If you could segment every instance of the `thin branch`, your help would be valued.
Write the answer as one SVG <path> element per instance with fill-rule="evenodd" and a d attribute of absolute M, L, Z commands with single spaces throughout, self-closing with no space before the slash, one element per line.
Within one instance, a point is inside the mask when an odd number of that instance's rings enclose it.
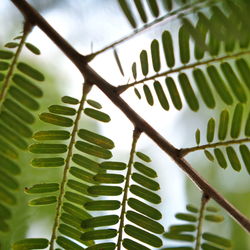
<path fill-rule="evenodd" d="M 10 81 L 14 71 L 19 57 L 28 35 L 32 29 L 32 25 L 28 22 L 26 22 L 24 23 L 23 34 L 19 44 L 8 70 L 8 72 L 4 80 L 0 93 L 0 110 L 2 107 L 3 101 L 4 101 L 8 91 L 10 85 Z"/>
<path fill-rule="evenodd" d="M 179 150 L 172 145 L 151 126 L 143 119 L 121 98 L 117 92 L 117 89 L 106 81 L 100 76 L 83 60 L 83 56 L 79 57 L 79 53 L 73 49 L 73 47 L 68 45 L 65 41 L 46 21 L 38 12 L 34 11 L 32 7 L 24 0 L 11 0 L 22 12 L 28 16 L 31 15 L 34 23 L 44 31 L 66 55 L 69 55 L 69 58 L 75 65 L 83 75 L 86 80 L 92 84 L 94 84 L 118 107 L 136 127 L 146 134 L 150 138 L 167 154 L 173 159 L 176 163 L 202 191 L 211 197 L 233 217 L 244 228 L 250 233 L 250 221 L 234 207 L 221 195 L 204 179 L 199 174 L 196 170 L 192 168 L 186 160 L 179 156 Z"/>
<path fill-rule="evenodd" d="M 250 142 L 250 138 L 242 138 L 244 139 L 232 140 L 226 141 L 202 145 L 188 148 L 184 148 L 180 149 L 179 153 L 181 157 L 183 157 L 187 155 L 189 153 L 194 152 L 199 150 L 203 150 L 209 148 L 213 148 L 222 146 L 226 146 L 234 144 L 239 144 L 243 143 Z"/>
<path fill-rule="evenodd" d="M 189 14 L 189 12 L 193 10 L 194 9 L 198 10 L 202 8 L 208 4 L 211 4 L 215 2 L 218 2 L 218 0 L 207 0 L 209 1 L 203 0 L 197 0 L 191 4 L 187 4 L 181 7 L 162 16 L 149 23 L 146 24 L 140 28 L 134 30 L 134 32 L 112 43 L 97 51 L 86 56 L 87 60 L 87 61 L 91 61 L 93 58 L 102 53 L 132 38 L 138 34 L 143 32 L 154 26 L 170 20 L 180 16 L 181 15 L 183 16 Z"/>
<path fill-rule="evenodd" d="M 65 193 L 65 188 L 67 180 L 68 172 L 69 170 L 72 157 L 72 154 L 78 129 L 79 124 L 82 113 L 84 103 L 86 99 L 87 94 L 89 91 L 90 87 L 86 82 L 83 86 L 83 91 L 81 100 L 78 108 L 77 113 L 71 135 L 71 138 L 69 143 L 67 155 L 65 161 L 62 180 L 60 186 L 60 191 L 58 197 L 56 211 L 56 213 L 50 241 L 50 250 L 54 250 L 54 243 L 56 239 L 57 235 L 57 231 L 59 226 L 60 219 L 62 206 L 63 204 L 63 200 Z"/>
<path fill-rule="evenodd" d="M 117 87 L 117 90 L 119 93 L 120 94 L 127 90 L 128 88 L 132 87 L 141 83 L 145 83 L 147 81 L 153 80 L 160 77 L 167 76 L 167 75 L 180 72 L 184 70 L 191 69 L 195 68 L 195 67 L 209 64 L 226 60 L 239 57 L 241 56 L 250 54 L 250 50 L 245 50 L 247 51 L 243 51 L 233 54 L 225 55 L 221 57 L 218 57 L 210 59 L 205 61 L 201 61 L 190 64 L 184 65 L 180 67 L 175 68 L 165 71 L 164 72 L 155 74 L 149 77 L 147 77 L 138 81 L 133 82 L 128 84 L 121 85 Z"/>
<path fill-rule="evenodd" d="M 117 250 L 120 250 L 121 248 L 122 239 L 124 223 L 125 216 L 126 210 L 127 200 L 130 182 L 130 179 L 132 170 L 132 166 L 134 158 L 135 151 L 136 149 L 136 145 L 141 133 L 138 129 L 135 128 L 133 133 L 133 137 L 132 144 L 131 148 L 129 161 L 127 167 L 127 171 L 124 188 L 124 192 L 122 202 L 122 207 L 120 215 L 120 222 L 118 231 Z"/>
<path fill-rule="evenodd" d="M 196 241 L 195 250 L 200 250 L 201 243 L 202 227 L 204 219 L 204 213 L 206 205 L 210 198 L 209 196 L 203 193 L 201 200 L 201 204 L 199 214 L 197 229 L 196 237 Z"/>

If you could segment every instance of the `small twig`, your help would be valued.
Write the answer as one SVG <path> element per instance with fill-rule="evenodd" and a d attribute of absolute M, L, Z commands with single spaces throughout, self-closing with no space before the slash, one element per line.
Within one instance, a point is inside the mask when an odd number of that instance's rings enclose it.
<path fill-rule="evenodd" d="M 185 156 L 189 153 L 194 152 L 199 150 L 203 150 L 209 148 L 213 148 L 222 146 L 226 146 L 234 144 L 239 144 L 243 143 L 250 142 L 250 138 L 242 138 L 244 139 L 232 140 L 226 141 L 202 145 L 188 148 L 183 148 L 179 150 L 179 153 L 180 157 L 184 157 Z"/>
<path fill-rule="evenodd" d="M 217 62 L 222 61 L 229 59 L 235 58 L 240 56 L 250 54 L 250 50 L 245 50 L 247 51 L 243 51 L 233 54 L 225 55 L 221 57 L 214 58 L 204 61 L 200 61 L 195 63 L 184 65 L 180 67 L 175 68 L 165 71 L 164 72 L 155 74 L 149 77 L 147 77 L 138 81 L 133 82 L 128 84 L 121 85 L 117 87 L 117 90 L 120 95 L 122 93 L 131 87 L 135 86 L 136 85 L 144 83 L 148 81 L 153 80 L 157 78 L 163 77 L 171 74 L 180 72 L 184 70 L 191 69 L 192 69 L 198 66 L 206 65 Z"/>

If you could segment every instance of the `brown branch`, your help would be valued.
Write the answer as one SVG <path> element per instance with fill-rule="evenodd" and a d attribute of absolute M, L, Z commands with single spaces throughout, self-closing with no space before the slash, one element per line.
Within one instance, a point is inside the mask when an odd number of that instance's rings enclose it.
<path fill-rule="evenodd" d="M 26 16 L 30 17 L 33 23 L 42 29 L 69 58 L 82 73 L 87 82 L 94 84 L 103 91 L 112 102 L 121 110 L 134 125 L 138 129 L 146 134 L 165 152 L 174 160 L 177 164 L 193 181 L 201 190 L 216 201 L 244 228 L 250 233 L 250 221 L 234 207 L 230 203 L 202 178 L 196 170 L 192 168 L 186 160 L 179 156 L 179 150 L 172 145 L 166 140 L 152 127 L 143 119 L 121 98 L 117 92 L 117 89 L 106 81 L 93 70 L 85 61 L 85 57 L 82 56 L 59 35 L 45 20 L 41 15 L 37 12 L 24 0 L 11 0 L 15 5 Z"/>
<path fill-rule="evenodd" d="M 125 91 L 129 88 L 141 83 L 145 83 L 147 81 L 153 80 L 160 77 L 167 76 L 167 75 L 180 72 L 184 70 L 191 69 L 196 68 L 194 67 L 205 65 L 230 59 L 238 57 L 245 55 L 250 54 L 250 50 L 245 50 L 247 51 L 243 51 L 233 54 L 226 55 L 219 57 L 213 58 L 208 60 L 196 62 L 194 63 L 185 65 L 175 68 L 165 71 L 164 72 L 155 74 L 149 77 L 144 78 L 138 81 L 133 82 L 128 84 L 121 85 L 117 87 L 119 94 L 123 93 Z"/>

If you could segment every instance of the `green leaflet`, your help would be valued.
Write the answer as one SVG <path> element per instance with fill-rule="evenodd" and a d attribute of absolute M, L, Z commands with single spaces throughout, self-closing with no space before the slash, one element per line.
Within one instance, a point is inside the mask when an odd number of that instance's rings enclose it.
<path fill-rule="evenodd" d="M 2 202 L 8 205 L 15 205 L 17 202 L 16 197 L 11 193 L 4 188 L 5 187 L 0 186 L 0 198 L 1 202 Z"/>
<path fill-rule="evenodd" d="M 222 141 L 223 140 L 225 140 L 227 133 L 228 129 L 229 117 L 229 112 L 227 110 L 223 110 L 220 115 L 220 118 L 218 132 L 218 139 Z"/>
<path fill-rule="evenodd" d="M 51 105 L 48 109 L 51 113 L 65 115 L 70 116 L 74 116 L 76 114 L 76 110 L 73 108 L 61 105 Z"/>
<path fill-rule="evenodd" d="M 127 164 L 126 166 L 126 164 L 122 162 L 110 161 L 105 161 L 100 163 L 100 168 L 106 170 L 122 170 L 126 169 Z"/>
<path fill-rule="evenodd" d="M 33 135 L 33 139 L 40 141 L 49 140 L 66 140 L 70 138 L 70 133 L 68 131 L 60 130 L 50 130 L 46 131 L 39 131 L 37 132 Z"/>
<path fill-rule="evenodd" d="M 77 141 L 75 145 L 76 148 L 82 152 L 104 159 L 110 159 L 112 157 L 112 153 L 108 150 L 101 147 L 97 146 L 87 143 L 81 141 Z"/>
<path fill-rule="evenodd" d="M 158 183 L 156 181 L 152 180 L 149 178 L 137 173 L 133 173 L 131 177 L 135 182 L 143 186 L 144 187 L 154 191 L 156 191 L 160 189 L 160 187 Z"/>
<path fill-rule="evenodd" d="M 241 59 L 237 59 L 235 62 L 237 68 L 244 82 L 248 89 L 250 89 L 250 78 L 249 80 L 250 71 L 249 67 L 246 61 L 242 58 Z"/>
<path fill-rule="evenodd" d="M 137 239 L 141 241 L 154 247 L 161 247 L 162 245 L 162 240 L 156 236 L 141 229 L 137 227 L 130 225 L 126 224 L 124 229 L 125 233 L 126 233 L 132 237 Z"/>
<path fill-rule="evenodd" d="M 130 239 L 125 238 L 122 243 L 123 245 L 126 249 L 135 250 L 139 249 L 142 250 L 150 250 L 150 249 L 134 241 L 133 241 Z"/>
<path fill-rule="evenodd" d="M 217 244 L 224 247 L 231 247 L 231 243 L 230 240 L 227 239 L 220 236 L 209 233 L 203 233 L 202 236 L 202 238 L 206 240 Z"/>
<path fill-rule="evenodd" d="M 134 88 L 134 91 L 136 95 L 138 98 L 139 99 L 141 99 L 141 95 L 137 88 Z"/>
<path fill-rule="evenodd" d="M 80 169 L 75 167 L 71 167 L 69 171 L 72 175 L 79 179 L 80 179 L 85 182 L 91 183 L 92 184 L 96 184 L 96 181 L 94 181 L 93 176 L 94 178 L 94 174 L 92 174 L 86 171 L 84 171 Z"/>
<path fill-rule="evenodd" d="M 177 110 L 180 110 L 182 107 L 182 102 L 178 91 L 176 85 L 174 81 L 171 77 L 166 77 L 165 81 L 172 101 L 173 103 L 173 104 Z"/>
<path fill-rule="evenodd" d="M 85 129 L 80 129 L 78 132 L 78 136 L 82 139 L 94 144 L 95 144 L 103 148 L 110 149 L 114 148 L 114 143 L 113 141 L 106 137 L 93 132 Z"/>
<path fill-rule="evenodd" d="M 102 105 L 98 102 L 91 99 L 87 99 L 87 103 L 91 106 L 97 109 L 102 109 Z"/>
<path fill-rule="evenodd" d="M 15 115 L 24 122 L 30 124 L 34 123 L 35 119 L 35 117 L 29 112 L 23 108 L 18 104 L 10 99 L 6 98 L 3 104 L 5 107 L 7 109 L 13 114 Z"/>
<path fill-rule="evenodd" d="M 225 62 L 220 65 L 221 67 L 221 69 L 231 88 L 231 89 L 235 96 L 239 101 L 240 102 L 244 103 L 247 101 L 247 97 L 246 96 L 245 91 L 241 83 L 237 77 L 229 63 L 228 63 Z"/>
<path fill-rule="evenodd" d="M 245 134 L 248 138 L 250 135 L 250 111 L 249 113 L 246 121 L 245 130 Z"/>
<path fill-rule="evenodd" d="M 219 215 L 208 214 L 204 216 L 205 220 L 218 223 L 219 222 L 220 222 L 224 221 L 224 217 Z"/>
<path fill-rule="evenodd" d="M 6 207 L 0 203 L 0 217 L 2 221 L 2 219 L 6 219 L 6 220 L 11 218 L 12 217 L 11 210 L 10 212 L 9 208 Z"/>
<path fill-rule="evenodd" d="M 141 197 L 141 198 L 146 200 L 150 202 L 155 204 L 159 204 L 161 201 L 161 200 L 160 196 L 148 190 L 136 185 L 131 185 L 130 188 L 130 192 L 137 196 Z"/>
<path fill-rule="evenodd" d="M 40 184 L 36 184 L 28 188 L 26 186 L 25 191 L 25 193 L 30 194 L 45 193 L 58 191 L 59 189 L 59 184 L 57 183 L 44 183 Z"/>
<path fill-rule="evenodd" d="M 0 50 L 0 59 L 7 59 L 7 60 L 12 58 L 14 55 L 14 53 L 10 51 L 4 50 Z"/>
<path fill-rule="evenodd" d="M 158 17 L 159 15 L 159 9 L 157 3 L 157 1 L 155 0 L 147 0 L 149 8 L 150 8 L 151 12 L 152 13 L 154 17 Z"/>
<path fill-rule="evenodd" d="M 17 134 L 5 126 L 1 124 L 0 125 L 1 136 L 3 137 L 10 142 L 15 146 L 19 148 L 20 149 L 24 150 L 26 149 L 28 145 L 26 141 L 21 137 Z"/>
<path fill-rule="evenodd" d="M 34 199 L 29 201 L 29 205 L 32 206 L 40 206 L 52 204 L 57 202 L 57 197 L 55 196 L 49 196 L 47 197 L 43 197 Z"/>
<path fill-rule="evenodd" d="M 135 61 L 132 65 L 132 73 L 135 80 L 136 80 L 137 76 L 137 69 Z"/>
<path fill-rule="evenodd" d="M 233 103 L 233 99 L 227 87 L 221 77 L 216 67 L 212 65 L 211 65 L 207 67 L 207 72 L 209 76 L 214 87 L 218 94 L 224 102 L 225 103 L 229 105 L 230 105 Z"/>
<path fill-rule="evenodd" d="M 202 243 L 201 246 L 203 250 L 224 250 L 221 248 L 217 247 L 213 245 L 211 245 L 207 243 Z"/>
<path fill-rule="evenodd" d="M 89 218 L 91 218 L 91 215 L 90 214 L 86 212 L 87 211 L 72 204 L 73 203 L 64 202 L 62 207 L 64 211 L 70 214 L 72 214 L 77 218 L 81 219 L 82 220 Z M 89 202 L 85 203 L 85 206 L 87 203 Z"/>
<path fill-rule="evenodd" d="M 168 239 L 179 241 L 184 241 L 193 242 L 195 241 L 195 237 L 193 235 L 189 234 L 179 234 L 168 232 L 170 233 L 166 232 L 168 233 L 164 233 L 164 237 Z"/>
<path fill-rule="evenodd" d="M 0 137 L 0 152 L 4 154 L 3 155 L 7 156 L 7 157 L 15 159 L 18 158 L 18 154 L 16 150 L 11 146 L 3 140 Z"/>
<path fill-rule="evenodd" d="M 66 213 L 62 213 L 60 218 L 62 222 L 77 229 L 80 229 L 81 231 L 81 225 L 82 221 L 81 219 L 76 217 L 71 214 Z"/>
<path fill-rule="evenodd" d="M 157 175 L 156 171 L 151 168 L 150 168 L 143 164 L 139 162 L 134 162 L 134 164 L 133 164 L 136 170 L 151 178 L 156 178 L 157 176 Z"/>
<path fill-rule="evenodd" d="M 214 138 L 215 128 L 215 122 L 214 118 L 210 118 L 207 125 L 207 133 L 206 138 L 207 136 L 207 142 L 210 143 L 212 142 Z"/>
<path fill-rule="evenodd" d="M 174 52 L 173 43 L 171 35 L 169 31 L 164 31 L 162 34 L 162 42 L 165 58 L 166 62 L 168 67 L 171 68 L 175 65 L 175 61 Z"/>
<path fill-rule="evenodd" d="M 82 194 L 86 195 L 90 195 L 87 190 L 89 187 L 89 186 L 80 182 L 73 180 L 69 179 L 67 183 L 67 186 L 76 191 Z"/>
<path fill-rule="evenodd" d="M 177 219 L 186 221 L 191 222 L 195 222 L 197 221 L 197 217 L 192 214 L 184 213 L 177 213 L 175 216 Z"/>
<path fill-rule="evenodd" d="M 200 143 L 200 129 L 197 129 L 195 133 L 195 137 L 196 143 L 198 146 Z"/>
<path fill-rule="evenodd" d="M 127 18 L 132 27 L 135 28 L 137 27 L 137 25 L 132 13 L 130 7 L 128 5 L 126 0 L 118 0 L 118 2 L 123 12 Z"/>
<path fill-rule="evenodd" d="M 111 120 L 108 114 L 105 113 L 91 108 L 85 108 L 84 111 L 85 114 L 90 117 L 102 122 L 109 122 Z"/>
<path fill-rule="evenodd" d="M 146 14 L 141 0 L 134 0 L 135 5 L 140 16 L 142 21 L 145 23 L 147 23 L 147 16 Z"/>
<path fill-rule="evenodd" d="M 101 211 L 112 210 L 116 210 L 120 208 L 121 204 L 119 201 L 113 200 L 96 200 L 98 201 L 93 201 L 85 203 L 84 205 L 85 209 L 93 211 Z"/>
<path fill-rule="evenodd" d="M 14 86 L 11 86 L 9 90 L 9 93 L 13 98 L 24 106 L 31 110 L 35 111 L 39 109 L 39 105 L 37 101 L 36 101 L 28 95 Z"/>
<path fill-rule="evenodd" d="M 189 40 L 190 38 L 189 34 L 186 29 L 184 25 L 179 29 L 179 50 L 181 62 L 184 64 L 188 63 L 190 59 L 190 53 Z"/>
<path fill-rule="evenodd" d="M 27 64 L 22 62 L 19 62 L 17 65 L 17 69 L 18 69 L 23 73 L 32 78 L 35 80 L 40 81 L 44 81 L 45 79 L 44 75 L 40 72 Z"/>
<path fill-rule="evenodd" d="M 79 100 L 75 98 L 68 96 L 63 96 L 61 99 L 63 103 L 72 104 L 73 105 L 77 105 L 79 102 Z"/>
<path fill-rule="evenodd" d="M 199 105 L 197 97 L 196 97 L 189 80 L 186 74 L 184 73 L 180 73 L 178 77 L 180 84 L 181 87 L 185 98 L 191 110 L 196 111 L 198 111 L 199 107 Z"/>
<path fill-rule="evenodd" d="M 106 250 L 114 250 L 116 248 L 116 244 L 111 242 L 106 242 L 108 243 L 102 243 L 96 244 L 85 249 L 88 250 L 101 250 L 99 249 Z"/>
<path fill-rule="evenodd" d="M 204 150 L 204 153 L 208 160 L 212 161 L 213 162 L 214 161 L 214 157 L 208 150 Z"/>
<path fill-rule="evenodd" d="M 214 108 L 215 106 L 215 100 L 212 93 L 208 83 L 203 72 L 199 69 L 195 69 L 194 71 L 193 69 L 193 75 L 198 88 L 204 102 L 207 106 L 209 108 Z"/>
<path fill-rule="evenodd" d="M 82 250 L 85 249 L 83 248 L 77 244 L 67 238 L 66 238 L 62 236 L 58 236 L 56 241 L 58 245 L 66 249 Z"/>
<path fill-rule="evenodd" d="M 154 85 L 154 88 L 159 101 L 163 109 L 168 110 L 169 110 L 169 104 L 167 98 L 161 85 L 160 82 L 156 81 L 155 81 L 153 85 Z"/>
<path fill-rule="evenodd" d="M 188 211 L 194 213 L 198 213 L 199 212 L 198 208 L 190 204 L 186 205 L 187 212 Z"/>
<path fill-rule="evenodd" d="M 151 44 L 151 54 L 153 66 L 155 72 L 159 72 L 161 67 L 160 54 L 159 48 L 159 44 L 158 40 L 154 39 Z"/>
<path fill-rule="evenodd" d="M 147 230 L 157 234 L 161 234 L 165 231 L 164 230 L 163 226 L 159 223 L 145 216 L 130 210 L 126 212 L 126 217 L 130 222 L 134 223 L 139 226 Z"/>
<path fill-rule="evenodd" d="M 9 113 L 5 111 L 3 111 L 2 113 L 1 111 L 0 117 L 1 121 L 5 123 L 8 127 L 12 128 L 16 133 L 27 138 L 30 138 L 32 136 L 32 132 L 30 128 L 17 119 Z"/>
<path fill-rule="evenodd" d="M 158 220 L 162 218 L 162 216 L 160 212 L 156 209 L 153 207 L 149 206 L 149 205 L 138 200 L 134 198 L 129 198 L 128 201 L 128 205 L 135 210 L 155 220 Z"/>
<path fill-rule="evenodd" d="M 0 61 L 0 71 L 4 71 L 8 69 L 9 67 L 9 63 L 2 61 Z"/>
<path fill-rule="evenodd" d="M 25 43 L 26 48 L 30 50 L 30 51 L 36 55 L 40 55 L 41 53 L 39 49 L 34 45 L 30 43 Z"/>
<path fill-rule="evenodd" d="M 146 50 L 142 50 L 140 54 L 140 60 L 142 73 L 145 77 L 148 73 L 148 69 L 149 71 L 148 66 L 149 68 L 148 59 L 147 52 Z"/>
<path fill-rule="evenodd" d="M 105 229 L 101 230 L 89 231 L 82 234 L 81 239 L 85 241 L 87 240 L 91 240 L 106 239 L 113 238 L 117 235 L 117 231 L 114 229 Z"/>
<path fill-rule="evenodd" d="M 34 158 L 31 163 L 33 167 L 59 167 L 64 165 L 64 158 L 60 157 L 56 157 L 52 158 Z"/>
<path fill-rule="evenodd" d="M 8 224 L 3 220 L 1 220 L 0 223 L 0 232 L 6 233 L 10 231 L 10 228 Z"/>
<path fill-rule="evenodd" d="M 116 49 L 114 48 L 113 50 L 116 63 L 117 63 L 120 73 L 124 76 L 124 73 L 121 62 Z"/>
<path fill-rule="evenodd" d="M 150 157 L 147 155 L 141 152 L 137 151 L 136 154 L 137 158 L 138 157 L 142 160 L 148 163 L 152 161 Z"/>
<path fill-rule="evenodd" d="M 10 175 L 9 175 L 6 173 L 0 170 L 0 183 L 7 188 L 13 190 L 18 190 L 19 186 L 19 183 Z"/>
<path fill-rule="evenodd" d="M 180 225 L 176 225 L 170 226 L 169 230 L 171 234 L 172 233 L 188 232 L 194 232 L 196 230 L 196 226 L 192 224 L 182 224 Z"/>
<path fill-rule="evenodd" d="M 106 196 L 104 195 L 111 196 L 116 196 L 121 194 L 123 190 L 122 189 L 121 187 L 117 186 L 110 186 L 100 185 L 98 186 L 92 186 L 88 188 L 88 192 L 91 194 L 96 195 L 101 195 Z"/>
<path fill-rule="evenodd" d="M 242 159 L 246 167 L 248 173 L 250 174 L 250 153 L 248 147 L 245 145 L 243 144 L 239 146 L 240 154 L 241 152 Z"/>
<path fill-rule="evenodd" d="M 0 82 L 1 82 L 5 79 L 5 75 L 1 73 L 0 74 Z"/>
<path fill-rule="evenodd" d="M 95 173 L 98 173 L 100 171 L 100 167 L 99 167 L 98 163 L 84 156 L 77 154 L 73 154 L 72 161 L 82 167 Z"/>
<path fill-rule="evenodd" d="M 14 48 L 18 47 L 19 44 L 14 42 L 10 42 L 6 43 L 4 47 L 9 48 Z"/>
<path fill-rule="evenodd" d="M 219 148 L 215 148 L 214 150 L 214 154 L 217 160 L 217 161 L 221 167 L 225 169 L 227 167 L 227 163 L 223 153 Z"/>
<path fill-rule="evenodd" d="M 218 212 L 221 210 L 216 207 L 211 206 L 207 206 L 206 209 L 207 211 L 212 212 Z"/>
<path fill-rule="evenodd" d="M 143 86 L 143 90 L 147 101 L 150 106 L 151 104 L 151 107 L 154 103 L 154 101 L 150 88 L 148 87 L 149 86 L 144 84 Z"/>
<path fill-rule="evenodd" d="M 235 139 L 239 137 L 241 129 L 242 120 L 243 116 L 243 105 L 240 103 L 238 103 L 235 108 L 233 115 L 231 128 L 231 132 L 230 133 L 231 137 Z"/>
<path fill-rule="evenodd" d="M 66 127 L 71 127 L 73 124 L 73 120 L 69 118 L 53 114 L 49 113 L 43 113 L 39 115 L 40 120 L 44 121 L 44 122 L 59 126 Z"/>
<path fill-rule="evenodd" d="M 54 154 L 65 153 L 67 150 L 67 145 L 63 144 L 50 144 L 41 143 L 37 144 L 33 144 L 29 146 L 29 151 L 33 153 L 40 154 Z"/>
<path fill-rule="evenodd" d="M 124 176 L 119 174 L 98 174 L 94 176 L 94 180 L 100 183 L 104 183 L 115 184 L 123 183 L 124 179 Z"/>
<path fill-rule="evenodd" d="M 20 167 L 14 162 L 3 155 L 0 154 L 0 168 L 4 169 L 4 170 L 13 175 L 17 175 L 21 173 Z"/>
<path fill-rule="evenodd" d="M 98 227 L 114 225 L 118 223 L 119 219 L 119 216 L 117 215 L 105 215 L 103 216 L 99 216 L 84 220 L 81 224 L 81 227 L 85 229 L 88 228 Z"/>
<path fill-rule="evenodd" d="M 20 250 L 37 249 L 44 249 L 48 247 L 49 243 L 50 242 L 46 239 L 42 238 L 28 238 L 30 239 L 26 239 L 15 242 L 12 247 L 13 250 Z"/>
<path fill-rule="evenodd" d="M 68 191 L 66 191 L 65 196 L 65 198 L 69 201 L 73 203 L 75 203 L 82 206 L 83 205 L 87 202 L 91 201 L 91 199 L 82 195 L 80 195 L 80 194 Z"/>

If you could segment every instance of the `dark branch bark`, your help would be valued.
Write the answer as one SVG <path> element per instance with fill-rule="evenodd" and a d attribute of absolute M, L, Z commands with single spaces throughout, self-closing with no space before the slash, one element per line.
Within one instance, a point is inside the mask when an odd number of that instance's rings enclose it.
<path fill-rule="evenodd" d="M 219 204 L 240 224 L 250 233 L 250 221 L 234 207 L 221 195 L 202 178 L 197 171 L 192 168 L 188 162 L 180 156 L 179 149 L 176 148 L 167 141 L 152 127 L 143 119 L 120 97 L 116 87 L 113 86 L 106 81 L 93 70 L 86 62 L 85 57 L 81 55 L 67 42 L 47 23 L 45 19 L 24 0 L 11 0 L 20 11 L 22 12 L 26 19 L 32 22 L 32 24 L 36 25 L 45 32 L 50 39 L 55 43 L 81 72 L 87 82 L 94 84 L 104 92 L 107 96 L 128 118 L 134 125 L 138 129 L 146 134 L 165 152 L 172 158 L 183 171 L 187 174 L 200 189 Z"/>

